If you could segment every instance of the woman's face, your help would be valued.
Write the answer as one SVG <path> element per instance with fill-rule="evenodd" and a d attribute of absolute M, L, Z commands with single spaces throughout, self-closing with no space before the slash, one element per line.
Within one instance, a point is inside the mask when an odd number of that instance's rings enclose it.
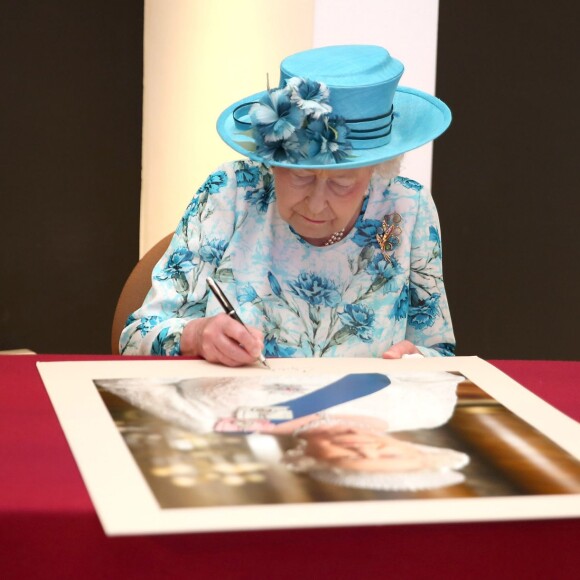
<path fill-rule="evenodd" d="M 306 454 L 333 466 L 348 469 L 372 472 L 389 472 L 412 471 L 423 469 L 431 466 L 431 459 L 413 444 L 402 441 L 387 435 L 378 433 L 362 428 L 345 427 L 336 428 L 326 431 L 317 431 L 301 434 L 307 441 Z"/>
<path fill-rule="evenodd" d="M 342 170 L 338 169 L 325 170 L 293 169 L 273 167 L 278 210 L 282 218 L 301 236 L 311 244 L 319 246 L 324 244 L 332 234 L 343 229 L 347 232 L 353 227 L 360 212 L 364 196 L 368 188 L 373 169 L 369 167 Z"/>

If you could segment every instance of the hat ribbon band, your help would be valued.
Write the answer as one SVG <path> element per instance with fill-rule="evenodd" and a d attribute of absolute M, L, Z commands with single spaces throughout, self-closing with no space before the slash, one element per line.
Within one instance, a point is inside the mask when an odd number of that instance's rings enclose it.
<path fill-rule="evenodd" d="M 345 123 L 349 130 L 349 134 L 366 133 L 384 131 L 392 125 L 394 114 L 394 112 L 392 105 L 389 112 L 383 115 L 378 115 L 373 117 L 357 119 L 345 119 Z"/>
<path fill-rule="evenodd" d="M 356 119 L 345 119 L 345 123 L 350 124 L 356 124 L 373 123 L 376 121 L 380 121 L 383 119 L 387 119 L 385 127 L 391 125 L 394 115 L 394 109 L 392 105 L 390 109 L 386 114 L 384 114 L 366 118 Z"/>
<path fill-rule="evenodd" d="M 349 129 L 348 138 L 352 143 L 354 149 L 368 149 L 386 145 L 390 140 L 394 111 L 392 105 L 388 114 L 373 117 L 353 120 L 344 120 Z M 241 120 L 245 118 L 249 119 L 249 112 L 251 108 L 257 101 L 253 101 L 239 105 L 233 110 L 232 115 L 236 128 L 241 131 L 246 131 L 251 129 L 252 125 L 251 121 Z M 387 123 L 378 127 L 372 126 L 374 122 L 382 119 L 388 119 Z M 350 126 L 354 124 L 360 126 L 367 122 L 372 127 L 355 129 Z M 385 131 L 379 134 L 375 134 L 379 131 Z"/>
<path fill-rule="evenodd" d="M 387 129 L 390 130 L 392 126 L 392 120 L 388 124 L 380 126 L 375 128 L 363 129 L 353 129 L 349 127 L 350 134 L 354 133 L 358 134 L 367 133 L 371 133 Z"/>
<path fill-rule="evenodd" d="M 354 132 L 365 132 L 383 129 L 389 127 L 392 123 L 394 115 L 394 110 L 392 105 L 390 111 L 383 115 L 359 119 L 344 119 L 345 123 L 348 125 L 350 130 Z M 252 123 L 241 119 L 248 114 L 252 106 L 259 101 L 252 101 L 250 102 L 244 103 L 234 108 L 232 114 L 235 124 L 243 126 L 244 128 L 251 127 Z M 387 119 L 387 124 L 377 127 L 373 127 L 366 129 L 353 129 L 350 125 L 369 123 L 380 120 L 383 119 Z"/>
<path fill-rule="evenodd" d="M 244 103 L 234 108 L 232 115 L 236 128 L 243 130 L 247 130 L 252 127 L 252 123 L 247 121 L 242 121 L 242 117 L 246 116 L 249 119 L 248 115 L 250 108 L 259 101 L 251 101 L 253 102 Z"/>
<path fill-rule="evenodd" d="M 389 126 L 388 131 L 387 131 L 383 133 L 370 135 L 364 135 L 358 136 L 351 133 L 349 133 L 348 138 L 351 140 L 364 140 L 377 139 L 389 136 L 390 135 L 392 130 L 392 126 Z M 374 130 L 373 133 L 375 132 Z"/>

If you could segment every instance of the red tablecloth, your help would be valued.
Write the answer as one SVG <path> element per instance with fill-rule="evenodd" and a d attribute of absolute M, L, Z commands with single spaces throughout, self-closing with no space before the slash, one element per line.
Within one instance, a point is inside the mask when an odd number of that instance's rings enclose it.
<path fill-rule="evenodd" d="M 0 578 L 156 578 L 160 577 L 229 578 L 441 578 L 449 576 L 476 578 L 576 578 L 580 573 L 580 552 L 576 546 L 580 537 L 580 519 L 484 523 L 412 525 L 135 537 L 107 538 L 103 532 L 35 365 L 37 361 L 76 360 L 111 360 L 118 357 L 98 357 L 43 355 L 25 356 L 0 356 Z M 580 420 L 580 362 L 520 361 L 491 361 L 494 365 L 573 419 Z"/>

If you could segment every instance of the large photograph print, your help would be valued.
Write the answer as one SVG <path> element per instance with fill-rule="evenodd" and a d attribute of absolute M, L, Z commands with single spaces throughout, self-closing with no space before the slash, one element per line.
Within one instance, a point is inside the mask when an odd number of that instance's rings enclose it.
<path fill-rule="evenodd" d="M 107 533 L 139 533 L 435 521 L 570 516 L 580 500 L 580 464 L 574 442 L 579 440 L 577 424 L 545 404 L 479 358 L 387 361 L 368 359 L 296 359 L 272 361 L 273 370 L 259 368 L 229 369 L 199 361 L 76 363 L 40 363 L 40 370 Z M 78 383 L 73 396 L 85 390 L 91 395 L 78 406 L 74 429 L 67 425 L 75 414 L 73 401 L 65 393 L 62 376 L 55 375 L 55 365 L 76 365 Z M 79 418 L 88 403 L 99 416 L 102 427 L 89 434 L 94 443 L 88 445 Z M 115 503 L 105 491 L 112 488 L 126 500 Z M 100 474 L 94 466 L 103 463 Z"/>

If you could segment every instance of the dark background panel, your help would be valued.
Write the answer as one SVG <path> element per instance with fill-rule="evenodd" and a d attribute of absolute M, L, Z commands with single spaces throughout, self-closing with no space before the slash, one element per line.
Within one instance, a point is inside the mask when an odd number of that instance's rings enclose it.
<path fill-rule="evenodd" d="M 0 47 L 1 81 L 0 100 L 1 134 L 0 208 L 2 223 L 0 230 L 0 350 L 25 347 L 39 352 L 89 353 L 109 352 L 112 314 L 122 283 L 138 256 L 141 155 L 143 0 L 52 0 L 48 2 L 21 0 L 0 4 Z"/>
<path fill-rule="evenodd" d="M 550 5 L 520 0 L 471 3 L 458 0 L 440 0 L 437 92 L 453 109 L 454 119 L 449 131 L 437 141 L 434 156 L 433 188 L 442 223 L 446 281 L 460 354 L 487 358 L 580 359 L 579 241 L 580 189 L 576 180 L 580 120 L 576 101 L 578 38 L 573 1 L 561 0 Z M 0 2 L 0 60 L 1 64 L 0 121 L 0 350 L 25 347 L 44 353 L 108 353 L 112 313 L 123 281 L 138 257 L 141 154 L 143 0 L 57 0 Z"/>
<path fill-rule="evenodd" d="M 458 344 L 458 354 L 497 358 L 548 359 L 580 359 L 580 243 L 579 239 L 580 187 L 577 178 L 579 163 L 580 116 L 578 104 L 578 59 L 580 49 L 575 2 L 562 0 L 548 4 L 523 0 L 475 2 L 440 0 L 437 94 L 451 106 L 454 117 L 450 130 L 435 143 L 433 189 L 442 225 L 445 277 Z"/>

